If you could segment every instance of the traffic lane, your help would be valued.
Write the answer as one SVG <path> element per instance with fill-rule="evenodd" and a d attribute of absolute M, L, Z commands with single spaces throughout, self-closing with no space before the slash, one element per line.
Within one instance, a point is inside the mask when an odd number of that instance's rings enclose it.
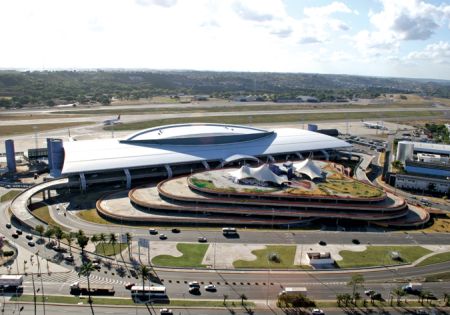
<path fill-rule="evenodd" d="M 133 314 L 140 315 L 159 314 L 161 306 L 150 306 L 137 305 L 134 307 L 102 306 L 93 305 L 94 313 L 97 315 L 114 315 Z M 61 305 L 54 305 L 46 304 L 45 309 L 47 315 L 75 314 L 84 315 L 91 315 L 92 313 L 91 308 L 87 305 L 75 305 L 71 306 Z M 185 308 L 175 307 L 177 308 L 170 307 L 176 315 L 230 315 L 230 309 Z M 4 307 L 4 314 L 11 314 L 34 315 L 34 307 L 32 303 L 23 304 L 7 303 Z M 278 309 L 266 309 L 268 310 L 258 309 L 254 314 L 270 315 L 286 314 Z M 249 314 L 245 309 L 237 307 L 238 308 L 233 308 L 234 314 Z M 43 306 L 38 303 L 37 310 L 38 314 L 43 313 Z"/>

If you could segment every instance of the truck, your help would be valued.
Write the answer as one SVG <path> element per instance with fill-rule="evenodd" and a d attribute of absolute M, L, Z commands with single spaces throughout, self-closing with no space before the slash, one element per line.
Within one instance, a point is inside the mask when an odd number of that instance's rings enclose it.
<path fill-rule="evenodd" d="M 93 295 L 114 295 L 115 293 L 114 286 L 105 284 L 91 284 L 90 287 L 90 294 Z M 75 282 L 70 285 L 71 294 L 89 294 L 89 289 L 87 283 L 86 283 Z"/>
<path fill-rule="evenodd" d="M 417 293 L 421 291 L 422 289 L 422 284 L 420 283 L 415 282 L 411 282 L 401 288 L 404 289 L 402 290 L 408 293 Z"/>
<path fill-rule="evenodd" d="M 22 288 L 23 280 L 23 275 L 0 275 L 0 290 L 5 291 L 23 291 L 23 286 Z"/>
<path fill-rule="evenodd" d="M 279 296 L 284 295 L 293 295 L 302 294 L 303 296 L 307 296 L 307 288 L 305 287 L 285 287 L 279 294 Z"/>

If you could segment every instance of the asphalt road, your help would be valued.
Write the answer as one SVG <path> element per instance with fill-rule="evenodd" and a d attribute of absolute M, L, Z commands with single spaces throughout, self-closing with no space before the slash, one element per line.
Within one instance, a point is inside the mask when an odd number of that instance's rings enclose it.
<path fill-rule="evenodd" d="M 142 315 L 159 314 L 160 307 L 150 307 L 146 308 L 145 306 L 129 308 L 94 306 L 94 313 L 98 315 L 116 315 L 131 314 Z M 351 314 L 365 314 L 369 313 L 376 314 L 390 314 L 394 315 L 401 314 L 413 314 L 417 308 L 409 308 L 400 307 L 396 308 L 386 308 L 384 311 L 376 308 L 360 309 L 327 309 L 326 314 L 334 315 Z M 232 313 L 230 309 L 225 309 L 171 308 L 174 315 L 209 315 L 252 314 L 240 308 L 234 308 Z M 86 305 L 60 306 L 46 305 L 46 315 L 52 315 L 71 314 L 88 315 L 92 314 L 90 307 Z M 14 303 L 5 305 L 3 314 L 34 315 L 34 306 L 31 304 L 17 304 Z M 253 314 L 262 315 L 279 315 L 287 313 L 277 309 L 256 309 Z M 437 314 L 448 314 L 449 310 L 442 308 L 437 308 L 433 309 L 427 309 Z M 37 314 L 43 314 L 43 309 L 42 305 L 37 305 Z M 23 306 L 23 310 L 19 311 Z"/>

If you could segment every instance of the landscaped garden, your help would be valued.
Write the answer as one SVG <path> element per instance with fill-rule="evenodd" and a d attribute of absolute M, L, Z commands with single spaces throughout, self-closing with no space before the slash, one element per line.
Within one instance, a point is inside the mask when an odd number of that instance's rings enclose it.
<path fill-rule="evenodd" d="M 234 268 L 248 268 L 271 269 L 289 269 L 306 268 L 310 268 L 307 266 L 302 266 L 294 265 L 296 250 L 297 246 L 293 245 L 284 246 L 272 245 L 267 245 L 265 249 L 252 250 L 252 254 L 256 256 L 256 260 L 238 260 L 233 263 Z"/>
<path fill-rule="evenodd" d="M 431 253 L 431 251 L 420 246 L 368 246 L 366 250 L 362 252 L 344 250 L 339 252 L 343 259 L 339 261 L 335 261 L 340 268 L 370 267 L 375 266 L 396 265 L 400 264 L 411 263 L 423 256 Z M 395 254 L 398 253 L 398 256 Z"/>
<path fill-rule="evenodd" d="M 183 256 L 177 257 L 169 255 L 160 255 L 153 258 L 152 261 L 153 264 L 158 266 L 179 267 L 206 267 L 202 264 L 203 258 L 208 248 L 209 244 L 197 244 L 177 243 L 177 250 L 181 252 Z"/>

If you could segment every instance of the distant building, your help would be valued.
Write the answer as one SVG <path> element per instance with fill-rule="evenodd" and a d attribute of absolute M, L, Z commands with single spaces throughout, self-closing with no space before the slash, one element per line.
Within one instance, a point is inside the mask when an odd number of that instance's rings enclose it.
<path fill-rule="evenodd" d="M 209 99 L 209 95 L 194 95 L 193 98 L 196 101 L 207 101 Z"/>

